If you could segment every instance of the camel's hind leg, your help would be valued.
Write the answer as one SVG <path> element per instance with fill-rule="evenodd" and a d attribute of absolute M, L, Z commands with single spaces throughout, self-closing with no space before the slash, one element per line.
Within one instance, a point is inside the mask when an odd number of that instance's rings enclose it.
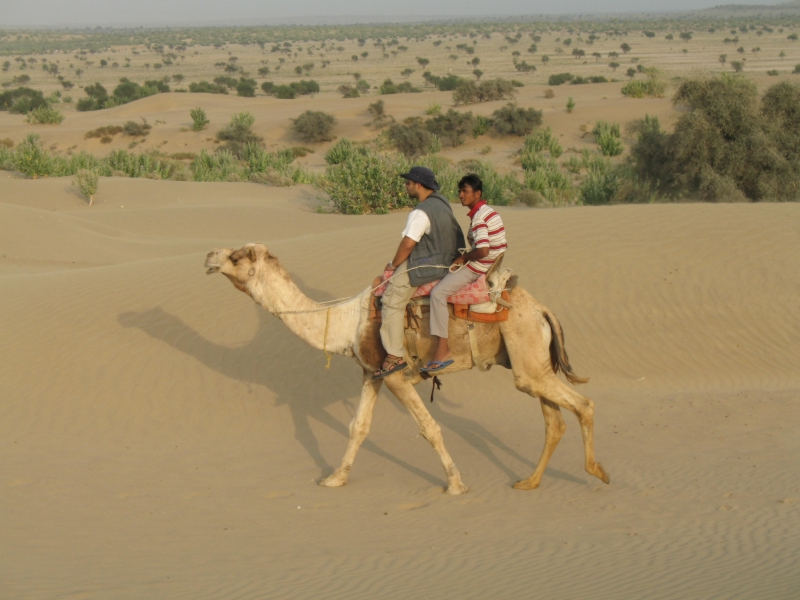
<path fill-rule="evenodd" d="M 385 378 L 387 387 L 409 411 L 416 421 L 420 429 L 421 435 L 432 445 L 439 455 L 446 473 L 447 483 L 446 493 L 453 495 L 465 493 L 468 489 L 463 483 L 459 472 L 444 445 L 440 427 L 432 417 L 414 388 L 411 384 L 403 379 L 402 373 L 398 373 Z"/>
<path fill-rule="evenodd" d="M 552 426 L 548 420 L 548 410 L 543 401 L 548 400 L 554 404 L 567 409 L 576 414 L 581 428 L 585 459 L 585 468 L 587 472 L 597 477 L 606 483 L 610 483 L 610 478 L 600 463 L 595 460 L 593 433 L 594 419 L 594 403 L 588 398 L 575 391 L 557 378 L 554 374 L 544 375 L 540 381 L 534 381 L 530 378 L 515 373 L 515 381 L 519 390 L 542 398 L 542 405 L 548 429 L 548 433 L 544 452 L 542 456 L 549 459 L 548 448 L 551 438 L 556 433 L 551 433 Z M 540 463 L 535 473 L 527 480 L 516 485 L 520 489 L 530 489 L 539 485 L 535 475 L 546 466 Z M 562 429 L 552 446 L 553 450 L 565 427 L 559 414 Z M 528 486 L 527 482 L 536 484 Z"/>
<path fill-rule="evenodd" d="M 513 486 L 515 489 L 528 490 L 537 488 L 545 471 L 547 465 L 555 449 L 563 435 L 566 429 L 566 425 L 561 414 L 559 407 L 548 400 L 540 398 L 541 406 L 545 421 L 545 444 L 540 459 L 534 472 L 528 479 L 517 481 Z"/>
<path fill-rule="evenodd" d="M 345 454 L 339 467 L 329 476 L 320 481 L 319 485 L 329 487 L 338 487 L 346 484 L 356 455 L 358 450 L 367 436 L 370 428 L 374 408 L 378 393 L 383 380 L 374 380 L 371 373 L 365 369 L 361 395 L 356 414 L 350 424 L 350 437 Z"/>

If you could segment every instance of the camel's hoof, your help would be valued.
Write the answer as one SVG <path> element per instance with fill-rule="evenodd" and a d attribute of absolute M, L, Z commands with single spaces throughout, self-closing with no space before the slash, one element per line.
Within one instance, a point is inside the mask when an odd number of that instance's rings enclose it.
<path fill-rule="evenodd" d="M 610 477 L 599 462 L 596 462 L 593 470 L 586 469 L 588 472 L 602 480 L 604 483 L 609 484 L 610 482 Z"/>
<path fill-rule="evenodd" d="M 344 486 L 347 482 L 347 480 L 338 476 L 337 477 L 335 474 L 322 479 L 317 484 L 324 487 L 340 487 Z"/>
<path fill-rule="evenodd" d="M 469 490 L 463 483 L 459 481 L 459 482 L 450 485 L 446 488 L 445 493 L 449 495 L 460 495 L 465 493 Z"/>
<path fill-rule="evenodd" d="M 539 483 L 533 483 L 528 480 L 520 480 L 513 484 L 513 489 L 524 490 L 529 490 L 536 489 L 539 485 Z"/>

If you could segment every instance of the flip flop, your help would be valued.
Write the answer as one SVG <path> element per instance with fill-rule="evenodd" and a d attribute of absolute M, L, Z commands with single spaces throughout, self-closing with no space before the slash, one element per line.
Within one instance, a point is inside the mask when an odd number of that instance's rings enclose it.
<path fill-rule="evenodd" d="M 381 379 L 386 377 L 396 372 L 406 369 L 408 365 L 406 361 L 401 359 L 397 362 L 390 362 L 390 368 L 383 368 L 379 369 L 375 374 L 374 372 L 372 379 Z"/>
<path fill-rule="evenodd" d="M 442 362 L 430 361 L 426 366 L 419 369 L 422 373 L 423 372 L 431 373 L 440 371 L 444 369 L 450 365 L 454 363 L 454 359 L 450 359 Z M 437 367 L 431 367 L 431 365 L 440 365 Z"/>

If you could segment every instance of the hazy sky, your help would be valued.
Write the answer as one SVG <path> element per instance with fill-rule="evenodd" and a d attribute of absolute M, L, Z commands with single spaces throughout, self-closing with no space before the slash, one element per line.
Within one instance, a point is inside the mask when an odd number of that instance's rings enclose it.
<path fill-rule="evenodd" d="M 41 26 L 51 27 L 93 25 L 179 25 L 206 23 L 211 25 L 215 23 L 264 24 L 275 20 L 332 17 L 342 18 L 355 17 L 361 21 L 366 17 L 385 18 L 408 17 L 425 18 L 546 14 L 670 11 L 705 8 L 727 3 L 723 0 L 562 0 L 558 1 L 530 0 L 408 0 L 391 2 L 370 0 L 75 0 L 0 0 L 0 27 Z M 729 3 L 752 4 L 775 4 L 775 0 L 733 0 Z"/>

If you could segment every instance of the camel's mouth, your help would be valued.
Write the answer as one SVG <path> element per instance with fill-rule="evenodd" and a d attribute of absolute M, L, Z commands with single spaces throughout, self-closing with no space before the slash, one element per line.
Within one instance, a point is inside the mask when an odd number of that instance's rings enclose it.
<path fill-rule="evenodd" d="M 208 253 L 204 266 L 206 267 L 206 274 L 213 274 L 218 272 L 230 255 L 232 251 L 228 249 L 216 249 Z"/>

